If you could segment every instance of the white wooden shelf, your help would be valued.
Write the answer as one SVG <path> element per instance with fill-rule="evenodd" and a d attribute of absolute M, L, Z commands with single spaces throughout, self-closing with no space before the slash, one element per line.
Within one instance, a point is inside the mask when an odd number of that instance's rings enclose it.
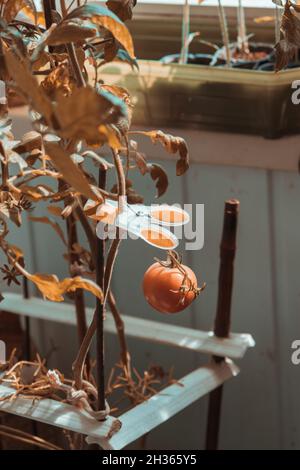
<path fill-rule="evenodd" d="M 255 343 L 251 335 L 247 334 L 231 334 L 229 338 L 219 339 L 211 332 L 209 332 L 162 323 L 130 316 L 122 315 L 125 324 L 126 334 L 132 337 L 182 348 L 213 355 L 238 359 L 242 358 L 249 347 L 253 347 Z M 1 303 L 0 308 L 4 311 L 39 319 L 72 325 L 76 325 L 76 319 L 73 305 L 64 303 L 56 303 L 33 297 L 29 299 L 25 299 L 19 294 L 7 292 L 3 293 L 4 299 Z M 105 323 L 105 331 L 109 333 L 115 334 L 115 325 L 111 314 L 108 311 Z M 91 321 L 93 314 L 93 308 L 86 309 L 88 323 Z"/>
<path fill-rule="evenodd" d="M 163 423 L 182 410 L 197 400 L 206 395 L 230 378 L 238 374 L 239 370 L 229 359 L 219 364 L 211 363 L 192 372 L 179 380 L 181 385 L 175 384 L 169 386 L 145 402 L 135 407 L 118 418 L 109 417 L 103 422 L 98 422 L 83 411 L 71 405 L 50 399 L 34 400 L 20 396 L 11 401 L 0 401 L 0 410 L 9 413 L 86 435 L 88 443 L 95 443 L 107 450 L 121 450 L 127 445 Z M 2 384 L 0 388 L 0 397 L 11 394 L 14 389 Z"/>

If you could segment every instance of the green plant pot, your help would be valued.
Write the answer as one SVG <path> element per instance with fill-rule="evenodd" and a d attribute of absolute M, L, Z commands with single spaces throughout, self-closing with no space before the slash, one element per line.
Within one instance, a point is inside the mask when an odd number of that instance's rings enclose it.
<path fill-rule="evenodd" d="M 277 73 L 269 72 L 194 65 L 164 64 L 157 61 L 139 60 L 140 72 L 132 71 L 128 64 L 118 63 L 111 63 L 101 69 L 101 77 L 105 82 L 117 84 L 129 89 L 135 101 L 133 124 L 156 127 L 160 126 L 169 127 L 181 127 L 203 128 L 209 130 L 217 130 L 240 133 L 248 133 L 261 135 L 267 138 L 276 138 L 286 134 L 296 133 L 300 131 L 300 106 L 294 105 L 291 100 L 292 92 L 291 83 L 299 78 L 299 69 L 291 69 Z"/>

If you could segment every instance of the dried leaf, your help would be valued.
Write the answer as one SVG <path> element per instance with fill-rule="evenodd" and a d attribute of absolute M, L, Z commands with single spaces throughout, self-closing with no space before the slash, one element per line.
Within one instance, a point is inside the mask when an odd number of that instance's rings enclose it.
<path fill-rule="evenodd" d="M 181 176 L 188 170 L 189 166 L 189 158 L 187 145 L 184 139 L 180 137 L 175 137 L 169 134 L 165 134 L 159 130 L 152 130 L 154 131 L 142 132 L 141 133 L 150 137 L 153 143 L 160 142 L 168 153 L 175 154 L 179 151 L 180 158 L 177 162 L 176 167 L 176 172 L 177 176 Z"/>
<path fill-rule="evenodd" d="M 135 151 L 130 151 L 130 158 L 134 159 L 138 168 L 142 175 L 150 174 L 152 180 L 156 181 L 157 197 L 162 196 L 166 191 L 168 187 L 168 177 L 164 169 L 160 165 L 151 163 L 147 163 L 145 155 L 139 152 Z"/>
<path fill-rule="evenodd" d="M 7 0 L 7 1 L 4 8 L 4 12 L 3 16 L 7 23 L 11 22 L 14 19 L 18 12 L 22 10 L 26 5 L 26 4 L 25 0 Z"/>
<path fill-rule="evenodd" d="M 112 127 L 108 126 L 100 125 L 98 128 L 101 138 L 101 143 L 108 143 L 109 146 L 114 149 L 118 151 L 122 148 L 122 146 L 121 142 L 117 133 Z"/>
<path fill-rule="evenodd" d="M 140 204 L 144 202 L 144 198 L 133 189 L 133 184 L 130 179 L 126 179 L 126 192 L 127 202 L 131 204 Z M 111 211 L 111 207 L 109 205 L 109 210 L 105 208 L 105 203 L 103 209 L 100 205 L 100 210 L 98 210 L 96 216 L 89 216 L 92 218 L 99 220 L 105 220 L 106 223 L 113 223 L 116 216 L 117 212 L 116 210 Z M 111 190 L 112 193 L 118 193 L 118 186 L 116 183 Z"/>
<path fill-rule="evenodd" d="M 22 171 L 28 166 L 26 161 L 17 153 L 15 151 L 11 151 L 8 155 L 8 160 L 10 164 L 13 163 L 18 165 L 21 171 Z"/>
<path fill-rule="evenodd" d="M 108 0 L 106 3 L 107 7 L 112 11 L 123 21 L 125 21 L 132 18 L 133 11 L 132 11 L 135 6 L 137 2 L 137 0 Z"/>
<path fill-rule="evenodd" d="M 52 106 L 51 102 L 40 88 L 37 81 L 30 71 L 29 65 L 25 58 L 19 60 L 11 50 L 5 50 L 4 54 L 6 65 L 9 72 L 23 94 L 27 97 L 28 101 L 37 112 L 44 116 L 48 123 L 51 123 L 52 119 Z"/>
<path fill-rule="evenodd" d="M 76 18 L 90 19 L 93 23 L 98 25 L 110 31 L 110 32 L 115 38 L 124 48 L 129 54 L 131 58 L 134 58 L 134 50 L 132 38 L 128 29 L 117 16 L 111 11 L 107 8 L 98 4 L 94 3 L 88 3 L 84 5 L 75 9 L 66 16 L 64 20 L 65 21 Z"/>
<path fill-rule="evenodd" d="M 47 207 L 47 209 L 52 215 L 57 216 L 61 216 L 63 210 L 62 208 L 58 206 L 51 205 Z"/>
<path fill-rule="evenodd" d="M 282 17 L 282 21 L 281 28 L 287 41 L 297 47 L 300 47 L 300 21 L 298 17 L 291 11 L 291 4 L 287 3 Z"/>
<path fill-rule="evenodd" d="M 21 248 L 17 247 L 19 246 L 9 244 L 8 247 L 11 252 L 12 250 L 12 252 L 14 256 L 17 261 L 23 258 L 24 258 L 24 254 Z"/>
<path fill-rule="evenodd" d="M 20 188 L 23 194 L 26 194 L 26 197 L 35 201 L 42 200 L 44 196 L 47 196 L 53 192 L 51 188 L 43 184 L 41 184 L 34 186 L 29 186 L 25 184 L 21 184 L 19 188 Z"/>
<path fill-rule="evenodd" d="M 25 154 L 29 153 L 34 150 L 42 150 L 42 138 L 40 134 L 38 132 L 34 131 L 30 131 L 30 132 L 24 134 L 22 138 L 20 143 L 16 146 L 14 147 L 14 151 L 20 154 Z"/>
<path fill-rule="evenodd" d="M 44 12 L 42 11 L 35 11 L 28 5 L 26 5 L 26 6 L 22 8 L 21 12 L 25 14 L 29 19 L 33 21 L 36 25 L 45 26 L 45 19 Z"/>
<path fill-rule="evenodd" d="M 276 53 L 276 59 L 275 70 L 278 71 L 282 69 L 287 66 L 289 62 L 293 59 L 295 55 L 297 50 L 300 46 L 300 21 L 298 17 L 290 10 L 292 6 L 296 11 L 300 11 L 300 8 L 288 1 L 285 6 L 284 11 L 281 22 L 281 31 L 283 32 L 284 38 L 277 43 L 275 47 Z"/>
<path fill-rule="evenodd" d="M 72 94 L 72 89 L 74 85 L 71 80 L 69 67 L 65 64 L 61 63 L 50 72 L 41 83 L 41 86 L 45 93 L 52 99 L 54 99 L 57 92 L 61 92 L 62 96 L 68 96 Z"/>
<path fill-rule="evenodd" d="M 131 69 L 137 68 L 135 69 L 139 70 L 139 66 L 137 60 L 129 55 L 128 52 L 123 49 L 119 48 L 115 57 L 115 60 L 118 60 L 122 62 L 126 62 L 133 68 Z"/>
<path fill-rule="evenodd" d="M 19 208 L 15 206 L 11 206 L 10 208 L 8 205 L 9 218 L 16 226 L 20 227 L 22 222 L 21 216 L 21 212 Z"/>
<path fill-rule="evenodd" d="M 138 152 L 134 152 L 133 154 L 138 168 L 143 176 L 144 175 L 148 172 L 148 165 L 147 163 L 144 155 Z"/>
<path fill-rule="evenodd" d="M 152 179 L 157 182 L 156 183 L 156 187 L 158 192 L 157 197 L 159 197 L 163 195 L 166 191 L 168 187 L 168 177 L 165 171 L 160 165 L 156 164 L 148 164 L 149 171 Z"/>
<path fill-rule="evenodd" d="M 88 38 L 92 38 L 96 35 L 97 31 L 93 25 L 85 24 L 80 20 L 75 21 L 64 21 L 60 23 L 57 27 L 53 29 L 48 37 L 47 36 L 46 44 L 54 46 L 73 42 L 74 43 L 78 42 L 83 41 Z"/>
<path fill-rule="evenodd" d="M 90 292 L 97 297 L 102 301 L 103 299 L 103 294 L 101 289 L 92 281 L 77 276 L 73 278 L 66 278 L 61 281 L 60 282 L 56 275 L 48 274 L 43 274 L 37 273 L 33 275 L 30 274 L 26 277 L 34 283 L 46 299 L 53 301 L 60 302 L 64 300 L 63 295 L 69 292 L 73 292 L 78 289 L 83 289 Z"/>
<path fill-rule="evenodd" d="M 79 168 L 72 160 L 69 153 L 66 152 L 63 148 L 56 144 L 45 141 L 45 148 L 46 152 L 53 161 L 58 171 L 62 173 L 63 177 L 75 190 L 79 192 L 83 195 L 90 199 L 98 200 L 98 198 L 92 190 L 86 178 L 83 173 Z"/>
<path fill-rule="evenodd" d="M 270 23 L 274 23 L 275 19 L 275 17 L 273 16 L 260 16 L 262 17 L 258 17 L 254 18 L 254 22 L 257 24 L 263 24 Z"/>
<path fill-rule="evenodd" d="M 51 226 L 55 231 L 58 235 L 64 244 L 67 245 L 64 235 L 64 234 L 61 228 L 58 224 L 47 217 L 38 217 L 30 216 L 29 219 L 30 220 L 34 222 L 37 222 L 47 224 Z"/>
<path fill-rule="evenodd" d="M 58 96 L 56 109 L 57 113 L 57 117 L 60 125 L 60 130 L 57 131 L 62 137 L 77 140 L 85 140 L 91 143 L 97 144 L 101 139 L 99 126 L 105 124 L 112 124 L 118 121 L 119 116 L 126 115 L 126 109 L 124 103 L 119 99 L 113 95 L 105 91 L 99 92 L 88 86 L 83 88 L 75 89 L 71 96 L 66 97 L 61 95 Z"/>

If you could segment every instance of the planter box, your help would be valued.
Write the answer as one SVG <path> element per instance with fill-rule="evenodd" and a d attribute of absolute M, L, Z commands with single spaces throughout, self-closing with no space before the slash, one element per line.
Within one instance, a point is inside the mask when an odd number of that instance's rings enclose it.
<path fill-rule="evenodd" d="M 286 134 L 296 133 L 300 131 L 300 107 L 293 104 L 291 100 L 292 90 L 291 85 L 293 81 L 298 79 L 300 74 L 298 69 L 291 69 L 277 73 L 269 72 L 194 65 L 183 65 L 175 64 L 165 65 L 157 61 L 150 61 L 140 60 L 139 64 L 140 68 L 139 72 L 132 71 L 128 64 L 118 63 L 111 63 L 101 69 L 101 78 L 107 83 L 120 85 L 129 89 L 135 101 L 135 107 L 133 124 L 154 127 L 179 127 L 200 128 L 232 132 L 256 134 L 269 138 L 276 138 Z"/>

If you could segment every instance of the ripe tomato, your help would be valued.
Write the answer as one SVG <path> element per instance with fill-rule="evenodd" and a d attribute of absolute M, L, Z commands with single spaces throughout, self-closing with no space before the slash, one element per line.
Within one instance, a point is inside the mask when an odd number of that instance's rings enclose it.
<path fill-rule="evenodd" d="M 184 285 L 184 274 L 176 267 L 168 267 L 161 265 L 158 261 L 148 268 L 144 276 L 143 285 L 144 296 L 150 305 L 159 312 L 169 314 L 180 312 L 189 306 L 196 297 L 195 291 L 188 289 L 191 285 L 197 290 L 197 279 L 194 273 L 189 267 L 182 265 L 181 266 L 187 273 L 189 280 L 185 280 Z M 179 291 L 182 285 L 186 286 L 187 288 L 186 292 Z"/>

